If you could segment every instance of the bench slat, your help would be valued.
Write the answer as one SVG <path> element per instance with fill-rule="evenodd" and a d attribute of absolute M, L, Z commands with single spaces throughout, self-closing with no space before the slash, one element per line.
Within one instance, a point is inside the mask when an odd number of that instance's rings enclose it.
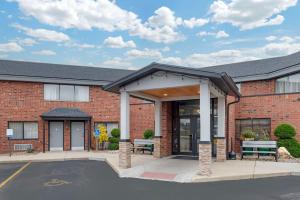
<path fill-rule="evenodd" d="M 261 145 L 257 144 L 259 145 L 244 145 L 241 147 L 246 148 L 277 148 L 277 145 Z"/>

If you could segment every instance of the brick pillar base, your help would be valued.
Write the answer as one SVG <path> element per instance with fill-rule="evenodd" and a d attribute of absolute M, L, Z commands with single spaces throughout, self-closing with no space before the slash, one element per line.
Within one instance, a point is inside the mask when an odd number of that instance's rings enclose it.
<path fill-rule="evenodd" d="M 198 143 L 199 153 L 199 174 L 204 176 L 208 176 L 211 175 L 211 171 L 212 153 L 212 147 L 210 142 L 202 142 L 200 141 L 199 145 Z"/>
<path fill-rule="evenodd" d="M 131 145 L 130 141 L 124 140 L 126 141 L 120 141 L 119 144 L 119 167 L 122 168 L 130 168 L 131 166 Z"/>
<path fill-rule="evenodd" d="M 216 156 L 216 161 L 222 162 L 226 160 L 226 139 L 223 137 L 220 137 L 216 138 L 216 144 L 217 142 L 216 147 L 217 151 Z"/>
<path fill-rule="evenodd" d="M 153 156 L 156 158 L 160 158 L 162 157 L 161 148 L 161 136 L 155 136 L 154 139 L 154 149 Z"/>

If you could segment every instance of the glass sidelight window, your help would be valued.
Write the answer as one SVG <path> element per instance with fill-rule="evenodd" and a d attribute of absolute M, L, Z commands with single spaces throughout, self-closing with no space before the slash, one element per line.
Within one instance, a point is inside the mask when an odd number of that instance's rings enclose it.
<path fill-rule="evenodd" d="M 119 124 L 116 122 L 95 122 L 94 126 L 95 130 L 99 125 L 104 125 L 106 128 L 108 136 L 111 137 L 111 131 L 115 128 L 119 128 Z"/>

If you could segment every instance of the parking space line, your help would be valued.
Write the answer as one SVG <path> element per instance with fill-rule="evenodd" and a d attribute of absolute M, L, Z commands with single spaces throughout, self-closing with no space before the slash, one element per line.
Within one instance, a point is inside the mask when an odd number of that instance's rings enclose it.
<path fill-rule="evenodd" d="M 21 168 L 16 171 L 2 182 L 0 184 L 0 189 L 5 185 L 11 180 L 15 177 L 20 173 L 32 163 L 30 162 L 27 163 L 21 167 Z"/>

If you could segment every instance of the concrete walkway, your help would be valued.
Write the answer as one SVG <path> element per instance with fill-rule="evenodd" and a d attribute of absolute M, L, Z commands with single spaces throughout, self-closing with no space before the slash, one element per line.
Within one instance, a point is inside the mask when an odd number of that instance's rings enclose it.
<path fill-rule="evenodd" d="M 23 153 L 21 154 L 15 154 L 10 157 L 7 155 L 0 155 L 0 163 L 8 163 L 32 161 L 36 162 L 43 161 L 52 161 L 75 160 L 84 159 L 105 161 L 122 177 L 148 179 L 181 182 L 204 182 L 215 181 L 232 180 L 249 179 L 277 176 L 300 175 L 300 163 L 291 163 L 267 161 L 258 161 L 240 160 L 220 162 L 212 162 L 212 175 L 208 177 L 198 175 L 198 166 L 199 162 L 196 160 L 191 160 L 173 159 L 172 157 L 157 159 L 150 155 L 146 155 L 136 154 L 132 155 L 132 168 L 128 169 L 120 169 L 118 165 L 118 152 L 114 152 L 106 151 L 102 152 L 72 151 L 67 151 L 63 152 L 53 152 L 30 154 Z"/>

